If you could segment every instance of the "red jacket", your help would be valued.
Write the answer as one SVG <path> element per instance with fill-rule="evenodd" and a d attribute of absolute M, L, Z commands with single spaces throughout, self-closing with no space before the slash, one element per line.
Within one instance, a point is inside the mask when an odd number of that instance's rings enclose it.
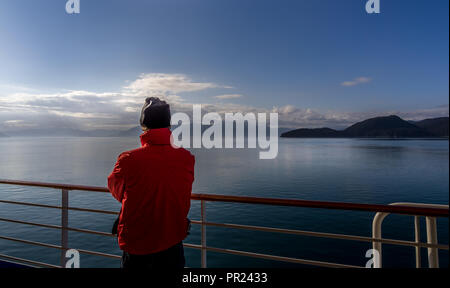
<path fill-rule="evenodd" d="M 108 187 L 111 193 L 122 205 L 118 228 L 118 238 L 120 249 L 132 254 L 148 254 L 165 250 L 180 242 L 186 237 L 187 227 L 187 217 L 190 207 L 190 200 L 192 185 L 194 178 L 194 168 L 195 158 L 186 150 L 182 148 L 174 148 L 170 143 L 171 131 L 167 128 L 149 130 L 140 136 L 142 147 L 120 154 L 113 171 L 108 178 Z"/>

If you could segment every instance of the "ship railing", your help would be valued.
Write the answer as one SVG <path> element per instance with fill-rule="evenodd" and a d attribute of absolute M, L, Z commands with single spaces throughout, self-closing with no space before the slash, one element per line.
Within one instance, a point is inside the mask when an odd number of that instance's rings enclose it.
<path fill-rule="evenodd" d="M 437 231 L 437 223 L 436 217 L 429 216 L 425 216 L 426 222 L 427 244 L 438 244 Z M 378 212 L 373 219 L 372 230 L 372 234 L 375 238 L 380 239 L 382 238 L 382 224 L 384 220 L 390 213 L 386 212 Z M 399 202 L 401 203 L 394 203 L 388 204 L 395 206 L 413 207 L 449 209 L 448 205 L 418 203 L 417 203 Z M 428 260 L 428 264 L 430 268 L 439 268 L 439 262 L 438 249 L 436 248 L 431 247 L 427 248 Z M 375 268 L 382 268 L 382 242 L 373 242 L 373 249 L 377 252 L 376 259 L 374 263 Z M 420 215 L 414 215 L 414 226 L 415 242 L 420 243 Z M 421 250 L 420 246 L 415 246 L 415 252 L 416 268 L 421 268 Z"/>
<path fill-rule="evenodd" d="M 250 197 L 204 194 L 192 193 L 191 200 L 200 201 L 201 216 L 199 220 L 192 220 L 192 224 L 201 225 L 201 244 L 183 243 L 186 248 L 197 249 L 201 251 L 201 267 L 207 268 L 207 251 L 299 264 L 322 267 L 343 268 L 362 268 L 366 267 L 346 264 L 289 257 L 207 246 L 206 238 L 207 227 L 221 227 L 237 229 L 306 236 L 333 239 L 338 239 L 371 243 L 375 251 L 373 267 L 382 267 L 381 245 L 385 244 L 414 247 L 416 252 L 416 267 L 420 267 L 421 258 L 420 254 L 421 248 L 427 248 L 428 252 L 429 267 L 439 267 L 437 254 L 439 249 L 449 251 L 449 244 L 439 244 L 437 240 L 436 217 L 449 218 L 449 209 L 448 205 L 405 203 L 389 205 L 336 202 Z M 244 203 L 249 204 L 309 208 L 356 211 L 376 212 L 373 223 L 373 237 L 310 231 L 226 223 L 219 223 L 207 221 L 206 212 L 206 202 Z M 51 248 L 60 250 L 60 266 L 17 257 L 0 253 L 0 259 L 33 267 L 40 267 L 55 268 L 66 267 L 66 252 L 70 249 L 76 249 L 79 253 L 117 259 L 121 259 L 120 255 L 88 250 L 69 246 L 69 231 L 112 237 L 116 236 L 108 232 L 69 227 L 69 211 L 76 211 L 115 215 L 119 212 L 69 206 L 69 192 L 81 191 L 105 193 L 109 193 L 109 189 L 102 187 L 10 180 L 0 180 L 0 184 L 49 188 L 61 190 L 61 206 L 5 200 L 0 199 L 0 203 L 12 205 L 18 205 L 56 209 L 61 210 L 61 225 L 53 225 L 7 218 L 0 218 L 0 221 L 60 230 L 61 234 L 60 245 L 39 242 L 0 235 L 0 239 L 25 244 Z M 390 214 L 399 214 L 415 216 L 415 241 L 381 238 L 381 225 L 384 218 Z M 427 218 L 427 243 L 420 241 L 420 232 L 419 219 L 420 215 Z"/>

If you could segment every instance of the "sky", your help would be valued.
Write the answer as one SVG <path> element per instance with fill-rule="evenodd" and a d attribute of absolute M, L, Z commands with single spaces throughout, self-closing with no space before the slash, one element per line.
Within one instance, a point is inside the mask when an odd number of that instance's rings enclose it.
<path fill-rule="evenodd" d="M 192 110 L 192 104 L 202 104 L 205 112 L 279 112 L 280 127 L 325 127 L 340 128 L 370 117 L 394 114 L 413 120 L 449 115 L 449 0 L 380 0 L 381 14 L 367 14 L 365 8 L 366 0 L 257 0 L 80 0 L 80 14 L 67 14 L 65 10 L 66 0 L 1 0 L 0 5 L 0 132 L 44 127 L 57 129 L 70 128 L 86 130 L 101 129 L 125 129 L 137 126 L 140 108 L 146 97 L 155 96 L 166 99 L 174 112 Z"/>

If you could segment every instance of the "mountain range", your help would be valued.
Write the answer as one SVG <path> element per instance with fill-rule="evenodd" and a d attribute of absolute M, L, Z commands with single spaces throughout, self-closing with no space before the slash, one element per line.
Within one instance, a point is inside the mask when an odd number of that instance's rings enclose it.
<path fill-rule="evenodd" d="M 100 129 L 87 131 L 83 130 L 73 129 L 49 129 L 45 128 L 33 129 L 20 129 L 13 131 L 9 131 L 6 133 L 0 133 L 0 137 L 9 137 L 7 136 L 16 137 L 138 137 L 142 132 L 141 127 L 137 126 L 126 130 L 104 130 Z M 278 136 L 282 133 L 291 130 L 288 128 L 278 128 Z M 201 125 L 201 131 L 202 135 L 206 129 L 210 127 L 209 125 Z M 247 122 L 244 123 L 245 131 L 245 136 L 247 136 Z M 270 132 L 268 126 L 266 129 L 266 135 L 269 135 Z M 192 137 L 193 128 L 191 123 L 190 132 Z M 172 126 L 172 130 L 176 128 L 176 126 Z M 223 128 L 225 125 L 223 122 Z M 224 135 L 224 128 L 223 133 Z"/>
<path fill-rule="evenodd" d="M 321 128 L 311 129 L 303 128 L 289 131 L 281 134 L 281 137 L 292 138 L 448 138 L 449 134 L 449 117 L 443 117 L 439 118 L 427 119 L 420 121 L 406 121 L 395 115 L 378 117 L 365 120 L 352 125 L 343 130 L 336 130 L 329 128 Z"/>
<path fill-rule="evenodd" d="M 420 121 L 406 121 L 395 115 L 384 117 L 378 117 L 365 120 L 357 123 L 343 130 L 337 130 L 329 128 L 320 128 L 312 129 L 304 128 L 293 130 L 286 128 L 278 128 L 280 137 L 293 138 L 448 138 L 449 132 L 449 117 L 444 117 L 427 119 Z M 137 126 L 126 130 L 96 130 L 86 131 L 74 129 L 35 129 L 8 131 L 8 133 L 0 132 L 0 137 L 15 136 L 24 136 L 37 137 L 42 136 L 65 137 L 138 137 L 142 132 L 141 128 Z M 210 126 L 202 125 L 202 132 Z M 270 132 L 267 127 L 266 136 Z M 191 135 L 193 130 L 191 126 Z"/>

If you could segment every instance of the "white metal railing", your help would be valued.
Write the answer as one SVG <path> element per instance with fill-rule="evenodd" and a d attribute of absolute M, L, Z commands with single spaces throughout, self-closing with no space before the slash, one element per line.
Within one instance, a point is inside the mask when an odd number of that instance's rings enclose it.
<path fill-rule="evenodd" d="M 438 244 L 436 217 L 426 216 L 427 244 Z M 374 218 L 372 226 L 372 236 L 377 239 L 382 239 L 382 224 L 384 220 L 390 213 L 386 212 L 378 212 Z M 449 209 L 449 205 L 430 204 L 420 203 L 414 203 L 400 202 L 389 204 L 395 206 L 400 206 L 434 208 Z M 430 268 L 439 268 L 438 248 L 434 247 L 428 247 L 428 264 Z M 378 253 L 375 263 L 375 268 L 382 268 L 382 242 L 373 242 L 373 249 L 379 252 Z M 415 243 L 420 243 L 420 216 L 414 216 Z M 416 268 L 421 268 L 421 246 L 415 246 Z"/>
<path fill-rule="evenodd" d="M 436 236 L 436 217 L 449 217 L 448 205 L 435 205 L 404 203 L 398 203 L 394 205 L 380 205 L 351 203 L 265 198 L 229 196 L 222 195 L 194 194 L 190 197 L 201 202 L 201 220 L 192 220 L 192 224 L 201 225 L 201 244 L 184 243 L 185 248 L 199 249 L 201 253 L 201 267 L 207 267 L 207 251 L 279 261 L 323 267 L 348 268 L 363 268 L 359 266 L 288 257 L 221 248 L 207 246 L 206 237 L 207 226 L 211 226 L 286 234 L 290 234 L 333 239 L 339 239 L 372 243 L 374 248 L 381 252 L 381 243 L 386 244 L 415 247 L 416 252 L 423 247 L 434 253 L 438 249 L 449 250 L 448 244 L 438 244 Z M 207 201 L 213 201 L 237 203 L 299 207 L 377 212 L 373 223 L 374 231 L 372 237 L 299 230 L 236 224 L 208 222 L 206 218 L 206 205 Z M 69 207 L 68 191 L 109 192 L 107 188 L 102 187 L 80 186 L 65 184 L 1 180 L 0 184 L 51 188 L 60 190 L 62 195 L 60 206 L 13 201 L 5 200 L 0 200 L 2 204 L 20 205 L 56 209 L 61 209 L 61 226 L 4 218 L 0 218 L 0 221 L 61 230 L 61 236 L 60 245 L 56 245 L 4 236 L 0 235 L 0 239 L 26 244 L 57 249 L 61 250 L 59 266 L 21 258 L 0 254 L 0 258 L 21 262 L 31 266 L 46 267 L 65 267 L 66 260 L 65 254 L 68 249 L 76 249 L 80 253 L 116 259 L 121 259 L 122 256 L 76 248 L 69 245 L 68 231 L 84 233 L 111 237 L 115 237 L 112 233 L 76 228 L 68 226 L 68 210 L 115 215 L 119 214 L 118 212 L 85 208 Z M 427 243 L 420 242 L 420 237 L 412 241 L 381 238 L 381 228 L 382 220 L 390 213 L 424 216 L 435 220 L 430 220 L 430 232 L 432 236 Z M 431 267 L 439 267 L 433 263 L 439 259 L 432 255 Z M 381 260 L 377 266 L 377 261 L 375 267 L 381 267 Z M 419 228 L 416 221 L 416 235 Z M 420 253 L 416 253 L 418 255 L 420 261 Z"/>

